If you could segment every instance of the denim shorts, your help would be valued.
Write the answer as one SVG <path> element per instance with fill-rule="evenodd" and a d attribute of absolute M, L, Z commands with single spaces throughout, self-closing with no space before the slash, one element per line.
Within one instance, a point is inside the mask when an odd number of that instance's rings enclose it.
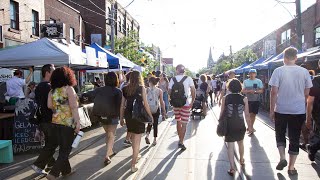
<path fill-rule="evenodd" d="M 119 123 L 119 118 L 118 117 L 114 118 L 100 117 L 98 117 L 99 121 L 102 125 L 118 125 Z"/>

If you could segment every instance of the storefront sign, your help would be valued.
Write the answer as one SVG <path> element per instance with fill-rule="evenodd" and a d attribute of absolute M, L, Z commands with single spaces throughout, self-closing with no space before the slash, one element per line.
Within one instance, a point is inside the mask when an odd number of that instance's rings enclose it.
<path fill-rule="evenodd" d="M 102 46 L 102 35 L 100 34 L 91 34 L 91 44 L 95 43 L 99 45 L 100 46 Z"/>
<path fill-rule="evenodd" d="M 96 55 L 96 50 L 93 48 L 86 46 L 85 48 L 86 52 L 87 60 L 86 64 L 90 66 L 96 66 L 96 60 L 97 62 L 96 58 L 97 60 Z"/>
<path fill-rule="evenodd" d="M 42 26 L 41 31 L 44 35 L 44 37 L 53 38 L 62 38 L 63 36 L 63 24 L 45 24 L 43 25 Z"/>
<path fill-rule="evenodd" d="M 107 57 L 106 53 L 102 52 L 98 52 L 97 65 L 99 67 L 103 67 L 107 68 L 108 66 Z"/>
<path fill-rule="evenodd" d="M 13 77 L 13 71 L 9 69 L 3 68 L 1 68 L 0 71 L 0 82 L 5 82 Z"/>
<path fill-rule="evenodd" d="M 264 57 L 267 58 L 268 58 L 276 54 L 276 40 L 266 40 L 264 43 Z"/>

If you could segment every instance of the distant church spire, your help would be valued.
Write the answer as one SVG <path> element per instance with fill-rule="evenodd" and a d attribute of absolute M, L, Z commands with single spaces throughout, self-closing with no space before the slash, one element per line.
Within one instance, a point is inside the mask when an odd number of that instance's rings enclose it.
<path fill-rule="evenodd" d="M 209 57 L 207 63 L 207 68 L 212 68 L 214 65 L 214 61 L 213 61 L 211 48 L 210 46 L 209 53 Z"/>

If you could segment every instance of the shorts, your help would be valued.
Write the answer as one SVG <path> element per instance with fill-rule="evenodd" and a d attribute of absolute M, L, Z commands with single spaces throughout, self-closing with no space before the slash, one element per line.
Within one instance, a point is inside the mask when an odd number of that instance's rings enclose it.
<path fill-rule="evenodd" d="M 249 106 L 249 113 L 258 114 L 259 110 L 260 102 L 258 101 L 250 101 L 248 102 Z"/>
<path fill-rule="evenodd" d="M 178 108 L 179 107 L 175 107 L 173 108 L 176 121 L 179 121 L 183 123 L 187 123 L 189 122 L 189 118 L 191 114 L 191 113 L 190 109 L 191 110 L 190 106 L 185 106 Z"/>
<path fill-rule="evenodd" d="M 119 123 L 119 118 L 103 118 L 98 116 L 97 118 L 98 118 L 100 123 L 103 125 L 118 125 Z"/>

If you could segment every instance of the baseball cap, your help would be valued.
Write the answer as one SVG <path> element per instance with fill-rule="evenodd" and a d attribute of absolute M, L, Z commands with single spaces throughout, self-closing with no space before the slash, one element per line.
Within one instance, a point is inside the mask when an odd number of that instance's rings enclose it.
<path fill-rule="evenodd" d="M 257 73 L 256 69 L 251 69 L 250 68 L 249 73 Z"/>

